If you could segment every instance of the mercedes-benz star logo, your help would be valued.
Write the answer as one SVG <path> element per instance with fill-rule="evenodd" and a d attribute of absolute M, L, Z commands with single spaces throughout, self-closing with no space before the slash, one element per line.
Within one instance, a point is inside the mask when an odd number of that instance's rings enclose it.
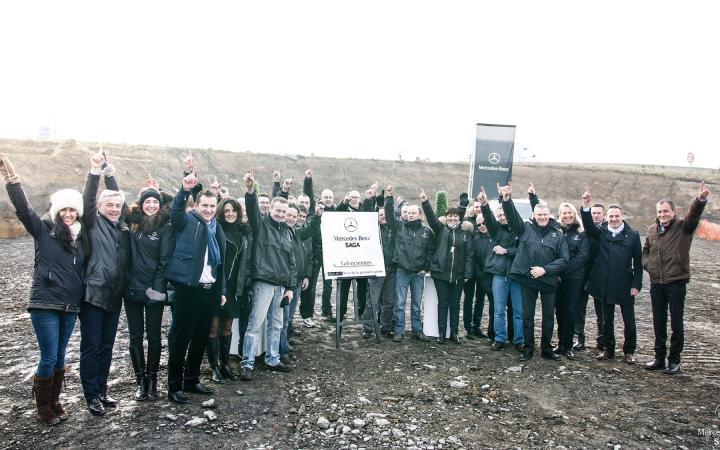
<path fill-rule="evenodd" d="M 345 220 L 344 225 L 345 229 L 350 232 L 355 232 L 358 228 L 358 224 L 357 222 L 354 218 L 350 217 Z"/>
<path fill-rule="evenodd" d="M 488 160 L 491 164 L 495 165 L 499 163 L 500 161 L 500 156 L 498 153 L 494 152 L 488 155 Z"/>

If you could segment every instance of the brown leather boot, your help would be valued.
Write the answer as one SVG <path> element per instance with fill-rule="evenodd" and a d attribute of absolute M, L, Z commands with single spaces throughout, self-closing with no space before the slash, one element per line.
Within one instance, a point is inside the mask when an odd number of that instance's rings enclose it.
<path fill-rule="evenodd" d="M 48 425 L 55 425 L 61 422 L 60 420 L 52 409 L 50 405 L 53 383 L 53 376 L 51 376 L 44 378 L 35 375 L 33 381 L 33 388 L 32 392 L 36 401 L 38 418 L 44 423 Z"/>
<path fill-rule="evenodd" d="M 60 393 L 65 380 L 65 374 L 66 368 L 59 369 L 55 367 L 53 374 L 53 384 L 51 394 L 51 398 L 50 405 L 52 409 L 60 420 L 66 420 L 68 417 L 68 415 L 59 401 Z"/>

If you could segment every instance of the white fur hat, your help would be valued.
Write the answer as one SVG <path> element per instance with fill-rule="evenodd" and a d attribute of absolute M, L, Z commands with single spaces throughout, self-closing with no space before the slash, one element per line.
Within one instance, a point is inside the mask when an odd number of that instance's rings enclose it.
<path fill-rule="evenodd" d="M 56 192 L 51 195 L 51 202 L 50 215 L 52 220 L 54 220 L 60 211 L 65 208 L 72 208 L 76 210 L 78 214 L 78 217 L 82 217 L 83 213 L 83 201 L 82 194 L 78 191 L 74 189 L 63 189 Z"/>

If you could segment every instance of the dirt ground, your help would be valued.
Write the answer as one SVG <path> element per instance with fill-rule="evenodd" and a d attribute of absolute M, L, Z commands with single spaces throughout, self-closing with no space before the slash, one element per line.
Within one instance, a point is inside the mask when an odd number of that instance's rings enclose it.
<path fill-rule="evenodd" d="M 596 362 L 593 351 L 579 352 L 573 361 L 550 362 L 537 358 L 522 365 L 514 349 L 492 352 L 487 342 L 463 340 L 460 346 L 423 343 L 407 339 L 399 345 L 386 339 L 380 344 L 361 338 L 358 326 L 345 329 L 340 352 L 334 349 L 334 329 L 326 321 L 317 329 L 302 329 L 293 353 L 295 372 L 283 375 L 256 369 L 256 379 L 250 383 L 230 382 L 217 386 L 217 420 L 193 427 L 185 424 L 193 417 L 203 417 L 202 398 L 193 394 L 191 405 L 177 406 L 164 400 L 138 403 L 132 399 L 134 388 L 125 321 L 121 319 L 110 377 L 110 394 L 121 402 L 118 409 L 99 419 L 86 411 L 79 380 L 79 325 L 74 332 L 69 349 L 67 387 L 61 397 L 72 417 L 63 424 L 49 428 L 37 422 L 31 394 L 31 379 L 39 356 L 26 305 L 32 271 L 33 244 L 30 238 L 0 240 L 0 334 L 0 448 L 255 448 L 591 448 L 720 448 L 720 379 L 717 293 L 720 288 L 720 274 L 717 265 L 720 243 L 696 240 L 692 252 L 693 281 L 689 286 L 685 312 L 686 342 L 681 376 L 646 372 L 641 364 L 630 366 L 620 362 Z M 638 348 L 636 356 L 640 363 L 651 360 L 653 338 L 647 278 L 637 302 Z M 594 339 L 594 313 L 589 306 L 586 331 Z M 622 342 L 622 319 L 616 318 L 617 341 Z M 317 425 L 321 417 L 328 420 L 327 429 Z M 166 383 L 162 378 L 160 389 L 164 394 Z"/>

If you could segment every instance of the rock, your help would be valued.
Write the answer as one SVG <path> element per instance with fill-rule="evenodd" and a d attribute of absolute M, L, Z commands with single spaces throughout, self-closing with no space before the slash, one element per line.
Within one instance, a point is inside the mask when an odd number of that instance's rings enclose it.
<path fill-rule="evenodd" d="M 391 432 L 393 437 L 396 439 L 400 439 L 404 437 L 405 435 L 405 433 L 401 430 L 397 428 L 392 428 Z"/>
<path fill-rule="evenodd" d="M 342 435 L 343 434 L 346 434 L 350 432 L 352 430 L 349 426 L 345 425 L 344 425 L 341 430 Z"/>
<path fill-rule="evenodd" d="M 623 447 L 619 444 L 617 444 L 614 446 L 614 450 L 621 450 L 622 448 Z"/>
<path fill-rule="evenodd" d="M 488 384 L 484 384 L 486 385 L 481 386 L 481 390 L 486 391 L 490 390 L 490 385 Z"/>
<path fill-rule="evenodd" d="M 487 398 L 483 397 L 481 397 L 481 402 L 484 404 L 489 404 L 490 402 Z"/>
<path fill-rule="evenodd" d="M 375 423 L 377 426 L 382 428 L 387 427 L 390 425 L 390 421 L 384 418 L 377 418 L 376 420 L 375 418 Z"/>
<path fill-rule="evenodd" d="M 357 418 L 352 421 L 352 423 L 353 427 L 357 429 L 363 428 L 366 424 L 366 423 L 364 420 Z"/>
<path fill-rule="evenodd" d="M 216 408 L 217 406 L 216 400 L 214 398 L 203 402 L 202 403 L 202 407 L 205 408 Z"/>
<path fill-rule="evenodd" d="M 329 428 L 330 424 L 329 420 L 322 416 L 318 418 L 317 422 L 317 426 L 321 429 L 325 429 Z"/>
<path fill-rule="evenodd" d="M 245 394 L 241 391 L 239 390 L 238 389 L 235 393 L 240 396 L 242 396 Z"/>
<path fill-rule="evenodd" d="M 173 414 L 168 414 L 164 417 L 167 419 L 171 421 L 177 421 L 179 417 Z"/>
<path fill-rule="evenodd" d="M 362 396 L 359 396 L 358 399 L 361 403 L 368 404 L 373 403 L 370 400 Z"/>
<path fill-rule="evenodd" d="M 412 432 L 416 431 L 417 427 L 416 425 L 410 424 L 412 425 L 408 425 L 407 428 L 408 431 Z"/>
<path fill-rule="evenodd" d="M 451 381 L 449 386 L 458 389 L 462 389 L 467 387 L 469 385 L 465 382 L 461 381 Z"/>
<path fill-rule="evenodd" d="M 131 432 L 129 436 L 132 437 L 134 437 L 138 435 L 139 433 L 140 435 L 140 431 L 134 431 L 132 432 Z"/>
<path fill-rule="evenodd" d="M 206 418 L 202 417 L 203 418 L 197 417 L 193 417 L 193 418 L 185 423 L 185 426 L 189 426 L 194 427 L 206 424 L 208 421 Z"/>
<path fill-rule="evenodd" d="M 504 371 L 507 373 L 521 373 L 523 369 L 523 367 L 521 366 L 513 366 L 508 368 Z"/>
<path fill-rule="evenodd" d="M 214 412 L 210 410 L 206 410 L 205 412 L 204 410 L 204 415 L 208 420 L 209 421 L 213 421 L 217 420 L 217 416 Z"/>
<path fill-rule="evenodd" d="M 369 417 L 378 418 L 386 418 L 387 416 L 387 414 L 379 413 L 368 413 L 367 412 L 366 417 L 371 418 Z"/>
<path fill-rule="evenodd" d="M 425 364 L 422 366 L 429 370 L 436 370 L 437 366 L 432 365 L 428 364 Z"/>
<path fill-rule="evenodd" d="M 458 368 L 453 366 L 454 367 L 450 367 L 449 370 L 450 373 L 455 373 L 453 374 L 459 373 L 459 369 Z"/>

